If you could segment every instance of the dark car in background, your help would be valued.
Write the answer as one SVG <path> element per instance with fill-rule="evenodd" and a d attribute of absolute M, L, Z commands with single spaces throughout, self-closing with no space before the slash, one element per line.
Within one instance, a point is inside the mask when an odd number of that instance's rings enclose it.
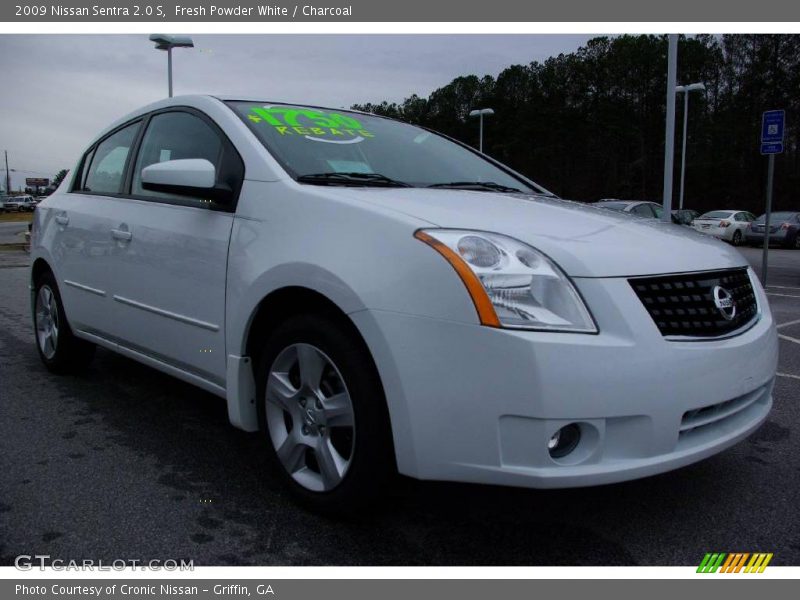
<path fill-rule="evenodd" d="M 650 201 L 634 200 L 620 200 L 604 199 L 592 204 L 598 207 L 627 213 L 646 218 L 660 218 L 663 213 L 663 206 Z"/>
<path fill-rule="evenodd" d="M 782 211 L 771 213 L 769 228 L 769 243 L 779 245 L 788 248 L 800 249 L 800 212 Z M 765 236 L 765 215 L 761 215 L 750 224 L 745 233 L 745 242 L 751 245 L 763 245 Z"/>
<path fill-rule="evenodd" d="M 663 212 L 663 206 L 652 201 L 604 199 L 592 204 L 598 207 L 627 213 L 645 218 L 650 218 L 661 219 Z M 673 211 L 671 215 L 672 222 L 676 224 L 681 224 Z"/>
<path fill-rule="evenodd" d="M 700 212 L 692 209 L 676 209 L 672 211 L 672 220 L 676 223 L 682 225 L 690 226 L 695 219 L 700 216 Z"/>

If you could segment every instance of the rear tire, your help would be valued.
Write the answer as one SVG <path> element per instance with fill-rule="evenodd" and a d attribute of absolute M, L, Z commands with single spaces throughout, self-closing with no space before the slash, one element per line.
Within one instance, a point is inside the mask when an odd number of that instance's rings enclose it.
<path fill-rule="evenodd" d="M 736 230 L 733 235 L 732 242 L 733 246 L 738 246 L 742 244 L 742 235 L 740 230 Z"/>
<path fill-rule="evenodd" d="M 51 272 L 46 271 L 37 278 L 34 287 L 33 319 L 37 350 L 42 361 L 48 370 L 58 374 L 73 374 L 85 371 L 94 356 L 95 345 L 75 337 L 70 328 L 55 279 Z"/>
<path fill-rule="evenodd" d="M 333 314 L 302 314 L 290 317 L 275 329 L 264 343 L 257 365 L 257 398 L 260 427 L 270 461 L 295 498 L 308 509 L 329 514 L 349 515 L 368 506 L 384 492 L 396 473 L 391 431 L 384 393 L 371 355 L 352 324 Z"/>

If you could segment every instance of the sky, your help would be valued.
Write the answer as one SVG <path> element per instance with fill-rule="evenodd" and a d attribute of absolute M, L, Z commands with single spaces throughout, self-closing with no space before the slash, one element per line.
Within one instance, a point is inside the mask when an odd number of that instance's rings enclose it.
<path fill-rule="evenodd" d="M 511 64 L 525 64 L 575 50 L 592 36 L 578 35 L 194 35 L 195 48 L 173 50 L 174 95 L 197 93 L 239 94 L 250 97 L 345 108 L 355 103 L 387 101 L 398 102 L 413 94 L 424 96 L 461 75 L 496 75 Z M 145 35 L 4 35 L 0 35 L 0 71 L 3 83 L 0 99 L 0 150 L 8 150 L 13 189 L 23 186 L 25 177 L 51 177 L 62 168 L 71 168 L 94 135 L 130 111 L 167 96 L 166 53 L 155 50 Z M 4 188 L 5 172 L 0 170 Z"/>

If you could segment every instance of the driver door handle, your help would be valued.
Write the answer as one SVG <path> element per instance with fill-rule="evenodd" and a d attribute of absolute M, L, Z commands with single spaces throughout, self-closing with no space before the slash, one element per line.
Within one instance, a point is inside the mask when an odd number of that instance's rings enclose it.
<path fill-rule="evenodd" d="M 130 241 L 132 238 L 132 232 L 120 229 L 111 229 L 112 237 L 118 240 L 125 241 Z"/>

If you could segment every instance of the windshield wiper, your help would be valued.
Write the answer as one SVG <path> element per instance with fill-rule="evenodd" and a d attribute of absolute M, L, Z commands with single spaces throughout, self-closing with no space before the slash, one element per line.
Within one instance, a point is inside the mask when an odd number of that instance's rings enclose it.
<path fill-rule="evenodd" d="M 376 173 L 348 172 L 326 172 L 322 173 L 307 174 L 297 177 L 297 182 L 319 185 L 347 185 L 368 186 L 391 187 L 414 187 L 407 183 L 392 179 L 384 175 Z"/>
<path fill-rule="evenodd" d="M 489 181 L 458 181 L 454 182 L 432 184 L 426 187 L 433 188 L 461 189 L 480 190 L 513 193 L 524 193 L 523 190 Z"/>

